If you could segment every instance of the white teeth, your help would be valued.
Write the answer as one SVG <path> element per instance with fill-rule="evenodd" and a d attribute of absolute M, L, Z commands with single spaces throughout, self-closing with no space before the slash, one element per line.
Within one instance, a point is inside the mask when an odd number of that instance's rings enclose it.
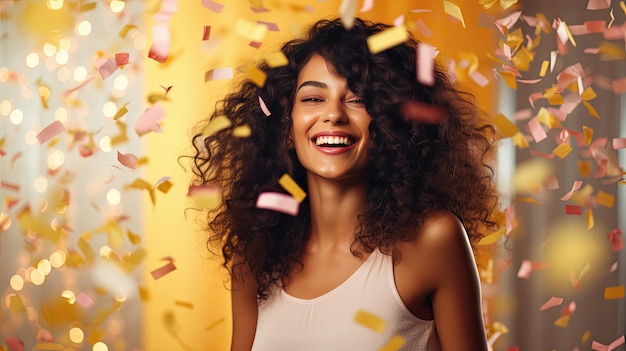
<path fill-rule="evenodd" d="M 322 136 L 317 138 L 316 139 L 315 141 L 316 145 L 351 145 L 351 143 L 348 137 L 330 136 Z"/>

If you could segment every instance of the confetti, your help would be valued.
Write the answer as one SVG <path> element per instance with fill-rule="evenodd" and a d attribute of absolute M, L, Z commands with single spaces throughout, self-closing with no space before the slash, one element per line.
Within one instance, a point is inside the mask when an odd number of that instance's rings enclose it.
<path fill-rule="evenodd" d="M 583 183 L 582 181 L 574 181 L 571 190 L 560 198 L 561 201 L 567 201 L 572 197 L 573 193 L 581 188 Z"/>
<path fill-rule="evenodd" d="M 613 195 L 600 190 L 597 194 L 596 197 L 596 204 L 604 206 L 608 208 L 612 208 L 614 204 L 615 196 Z"/>
<path fill-rule="evenodd" d="M 582 213 L 582 211 L 581 206 L 575 205 L 565 205 L 565 213 L 568 215 L 581 215 Z"/>
<path fill-rule="evenodd" d="M 56 120 L 50 124 L 38 133 L 36 138 L 40 145 L 45 143 L 56 136 L 62 132 L 66 130 L 64 125 L 60 121 Z"/>
<path fill-rule="evenodd" d="M 529 279 L 530 275 L 533 271 L 546 269 L 548 266 L 546 263 L 534 261 L 527 260 L 523 260 L 519 269 L 517 275 L 518 278 Z"/>
<path fill-rule="evenodd" d="M 445 116 L 445 111 L 441 106 L 430 105 L 415 101 L 411 100 L 408 100 L 403 103 L 401 107 L 401 111 L 405 119 L 411 121 L 424 124 L 437 124 L 441 122 Z"/>
<path fill-rule="evenodd" d="M 268 22 L 257 20 L 257 24 L 266 26 L 269 32 L 270 31 L 281 31 L 276 23 Z"/>
<path fill-rule="evenodd" d="M 23 351 L 25 350 L 24 346 L 24 342 L 20 339 L 10 336 L 6 336 L 5 340 L 6 344 L 10 351 Z"/>
<path fill-rule="evenodd" d="M 342 0 L 339 7 L 338 12 L 341 18 L 342 24 L 347 29 L 351 29 L 354 23 L 355 16 L 357 9 L 357 0 Z"/>
<path fill-rule="evenodd" d="M 126 154 L 124 154 L 118 151 L 117 154 L 117 158 L 120 163 L 125 166 L 132 169 L 136 169 L 137 167 L 137 157 L 134 155 L 130 153 Z"/>
<path fill-rule="evenodd" d="M 239 35 L 244 38 L 254 42 L 263 42 L 264 39 L 268 30 L 267 26 L 262 24 L 258 24 L 239 18 L 235 24 L 234 31 Z"/>
<path fill-rule="evenodd" d="M 572 147 L 567 143 L 562 143 L 552 150 L 552 153 L 558 157 L 562 159 L 566 157 L 572 150 Z"/>
<path fill-rule="evenodd" d="M 271 114 L 270 110 L 268 108 L 263 99 L 259 96 L 258 98 L 259 104 L 264 114 L 269 117 Z"/>
<path fill-rule="evenodd" d="M 434 72 L 434 59 L 437 53 L 436 48 L 430 45 L 423 43 L 419 43 L 416 49 L 417 53 L 416 52 L 417 60 L 416 65 L 417 81 L 422 84 L 430 86 L 434 85 L 435 81 Z"/>
<path fill-rule="evenodd" d="M 287 65 L 289 61 L 282 51 L 275 51 L 269 53 L 264 56 L 264 60 L 270 68 L 274 68 L 281 67 Z"/>
<path fill-rule="evenodd" d="M 603 351 L 611 351 L 623 344 L 624 344 L 625 340 L 625 338 L 623 334 L 622 336 L 617 339 L 608 345 L 605 345 L 598 342 L 594 340 L 591 346 L 592 350 Z"/>
<path fill-rule="evenodd" d="M 606 236 L 609 241 L 610 241 L 612 251 L 615 252 L 619 251 L 624 247 L 623 236 L 622 232 L 620 228 L 616 228 L 612 230 L 606 235 Z"/>
<path fill-rule="evenodd" d="M 386 326 L 386 321 L 380 317 L 364 310 L 358 310 L 354 317 L 355 322 L 364 326 L 376 332 L 381 333 L 383 332 Z"/>
<path fill-rule="evenodd" d="M 189 187 L 188 191 L 187 196 L 195 202 L 197 206 L 207 209 L 213 209 L 218 208 L 222 201 L 222 195 L 221 190 L 218 186 L 214 185 L 195 185 Z"/>
<path fill-rule="evenodd" d="M 613 286 L 605 287 L 604 292 L 604 299 L 620 299 L 624 298 L 624 293 L 625 293 L 624 289 L 624 285 L 620 285 L 618 286 Z"/>
<path fill-rule="evenodd" d="M 205 41 L 209 40 L 211 31 L 211 26 L 205 25 L 203 31 L 202 40 Z"/>
<path fill-rule="evenodd" d="M 150 58 L 160 63 L 164 63 L 168 58 L 169 53 L 170 49 L 170 37 L 169 26 L 166 24 L 158 24 L 153 27 L 153 43 L 149 51 L 149 58 Z"/>
<path fill-rule="evenodd" d="M 299 202 L 292 196 L 280 193 L 272 192 L 265 192 L 260 194 L 258 198 L 256 203 L 256 207 L 262 209 L 267 209 L 276 211 L 288 214 L 294 216 L 298 215 L 299 207 Z"/>
<path fill-rule="evenodd" d="M 177 269 L 173 262 L 174 261 L 171 257 L 166 257 L 162 259 L 168 261 L 165 265 L 150 272 L 154 280 L 158 280 L 159 279 L 171 272 Z"/>
<path fill-rule="evenodd" d="M 202 6 L 216 13 L 221 13 L 225 5 L 217 3 L 217 2 L 210 0 L 202 0 L 201 2 Z"/>
<path fill-rule="evenodd" d="M 279 178 L 279 184 L 286 190 L 300 203 L 306 198 L 306 193 L 302 189 L 288 174 L 285 174 Z"/>
<path fill-rule="evenodd" d="M 144 112 L 137 120 L 134 128 L 136 133 L 140 136 L 142 136 L 152 131 L 159 133 L 162 132 L 161 126 L 159 123 L 164 117 L 164 110 L 161 104 L 159 102 L 153 106 L 146 109 Z"/>
<path fill-rule="evenodd" d="M 541 125 L 537 117 L 533 117 L 528 123 L 528 126 L 530 130 L 532 136 L 535 141 L 535 142 L 539 142 L 547 138 L 547 135 L 545 131 Z"/>
<path fill-rule="evenodd" d="M 611 3 L 611 0 L 588 0 L 587 9 L 590 10 L 600 10 L 609 8 Z"/>
<path fill-rule="evenodd" d="M 217 80 L 232 79 L 233 77 L 233 71 L 232 67 L 229 67 L 225 68 L 218 68 L 207 71 L 205 75 L 205 82 L 207 82 L 211 80 Z"/>
<path fill-rule="evenodd" d="M 223 115 L 218 115 L 212 117 L 207 126 L 202 130 L 202 134 L 206 136 L 210 136 L 222 130 L 232 126 L 231 120 L 227 117 Z"/>
<path fill-rule="evenodd" d="M 506 137 L 512 137 L 520 132 L 519 131 L 518 127 L 505 116 L 500 113 L 494 118 L 493 122 L 497 129 L 501 131 Z"/>
<path fill-rule="evenodd" d="M 563 298 L 557 297 L 552 297 L 540 307 L 540 311 L 543 311 L 548 309 L 562 304 L 563 300 Z"/>
<path fill-rule="evenodd" d="M 373 8 L 374 4 L 374 0 L 364 0 L 361 9 L 358 11 L 362 13 L 370 11 Z"/>
<path fill-rule="evenodd" d="M 395 351 L 400 349 L 406 342 L 406 341 L 402 336 L 398 335 L 394 335 L 387 343 L 377 350 L 378 351 Z"/>
<path fill-rule="evenodd" d="M 250 136 L 252 132 L 250 126 L 248 125 L 243 125 L 233 128 L 232 135 L 235 137 L 241 138 L 245 138 Z"/>
<path fill-rule="evenodd" d="M 465 28 L 465 23 L 461 10 L 459 6 L 449 1 L 445 0 L 443 2 L 444 8 L 444 12 L 460 21 L 463 27 Z"/>
<path fill-rule="evenodd" d="M 409 39 L 409 34 L 404 26 L 397 27 L 392 27 L 372 35 L 368 37 L 367 42 L 370 52 L 373 54 L 383 51 L 404 42 Z"/>
<path fill-rule="evenodd" d="M 267 76 L 265 72 L 255 66 L 251 65 L 248 65 L 245 71 L 248 76 L 248 77 L 253 83 L 259 87 L 263 87 L 265 83 L 266 77 Z"/>

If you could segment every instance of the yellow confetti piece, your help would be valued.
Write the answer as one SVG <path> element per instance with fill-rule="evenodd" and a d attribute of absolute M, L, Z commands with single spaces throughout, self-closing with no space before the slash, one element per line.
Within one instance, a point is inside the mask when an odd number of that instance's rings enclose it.
<path fill-rule="evenodd" d="M 542 203 L 534 198 L 530 197 L 519 197 L 515 200 L 522 202 L 530 203 L 538 205 L 541 205 Z"/>
<path fill-rule="evenodd" d="M 404 338 L 402 336 L 398 335 L 394 335 L 387 343 L 377 350 L 380 351 L 395 351 L 401 348 L 406 342 Z"/>
<path fill-rule="evenodd" d="M 127 236 L 130 242 L 134 245 L 136 245 L 140 243 L 141 241 L 141 236 L 134 233 L 130 230 L 127 230 Z"/>
<path fill-rule="evenodd" d="M 289 61 L 282 51 L 274 51 L 276 52 L 271 52 L 265 55 L 264 59 L 268 66 L 271 68 L 281 67 L 287 65 Z"/>
<path fill-rule="evenodd" d="M 9 308 L 12 313 L 16 316 L 24 312 L 25 311 L 25 307 L 22 300 L 19 295 L 11 295 L 9 298 Z"/>
<path fill-rule="evenodd" d="M 559 121 L 545 108 L 541 107 L 537 115 L 537 118 L 540 123 L 548 127 L 549 128 L 558 128 L 561 126 Z"/>
<path fill-rule="evenodd" d="M 463 27 L 466 28 L 463 16 L 461 10 L 459 6 L 449 1 L 445 0 L 443 2 L 444 8 L 444 12 L 460 21 L 461 22 Z"/>
<path fill-rule="evenodd" d="M 578 167 L 579 173 L 581 177 L 587 177 L 591 175 L 592 168 L 592 164 L 591 160 L 578 160 Z"/>
<path fill-rule="evenodd" d="M 549 67 L 550 62 L 548 60 L 544 60 L 542 63 L 540 70 L 539 76 L 541 77 L 545 77 L 546 74 Z"/>
<path fill-rule="evenodd" d="M 580 95 L 581 99 L 585 101 L 587 101 L 595 99 L 597 96 L 595 92 L 592 87 L 587 87 Z"/>
<path fill-rule="evenodd" d="M 49 239 L 54 242 L 58 243 L 60 239 L 60 233 L 56 231 L 48 224 L 33 216 L 29 208 L 25 208 L 18 216 L 18 224 L 23 228 L 28 229 L 32 231 L 45 238 Z"/>
<path fill-rule="evenodd" d="M 622 285 L 618 286 L 613 286 L 605 287 L 604 294 L 604 299 L 620 299 L 624 298 L 625 291 L 624 286 L 625 285 Z"/>
<path fill-rule="evenodd" d="M 552 176 L 554 172 L 552 164 L 546 160 L 538 158 L 527 160 L 518 164 L 515 172 L 513 181 L 514 189 L 518 192 L 529 192 L 531 193 L 543 188 L 544 185 L 548 179 Z"/>
<path fill-rule="evenodd" d="M 567 328 L 569 322 L 570 316 L 571 315 L 562 315 L 561 317 L 554 321 L 553 325 L 563 328 Z"/>
<path fill-rule="evenodd" d="M 597 204 L 610 208 L 612 208 L 614 204 L 614 199 L 615 199 L 614 195 L 607 193 L 603 191 L 599 190 L 597 194 L 596 199 Z"/>
<path fill-rule="evenodd" d="M 263 87 L 265 83 L 266 79 L 266 73 L 264 72 L 260 69 L 252 65 L 249 65 L 246 69 L 245 71 L 249 78 L 253 83 L 259 87 Z"/>
<path fill-rule="evenodd" d="M 221 318 L 208 325 L 205 329 L 206 330 L 210 330 L 214 328 L 224 322 L 225 322 L 226 319 L 225 318 Z"/>
<path fill-rule="evenodd" d="M 193 303 L 186 301 L 175 300 L 175 305 L 191 309 L 195 308 L 194 307 Z"/>
<path fill-rule="evenodd" d="M 620 4 L 620 7 L 626 15 L 626 3 L 624 1 L 620 1 L 619 6 Z"/>
<path fill-rule="evenodd" d="M 530 63 L 534 60 L 534 53 L 522 46 L 514 55 L 511 60 L 517 69 L 524 71 L 528 71 L 530 67 Z"/>
<path fill-rule="evenodd" d="M 131 29 L 138 28 L 136 25 L 130 24 L 126 24 L 119 33 L 118 35 L 122 38 L 125 38 L 128 33 Z"/>
<path fill-rule="evenodd" d="M 239 19 L 235 25 L 235 32 L 244 38 L 249 40 L 253 42 L 263 42 L 267 33 L 268 29 L 266 25 L 259 24 L 245 20 L 246 19 Z"/>
<path fill-rule="evenodd" d="M 82 235 L 78 240 L 77 245 L 83 254 L 83 257 L 86 263 L 93 263 L 95 255 L 94 252 L 85 235 Z"/>
<path fill-rule="evenodd" d="M 595 223 L 595 222 L 592 210 L 590 209 L 586 209 L 585 211 L 585 215 L 587 222 L 588 226 L 588 230 L 590 230 L 594 227 Z"/>
<path fill-rule="evenodd" d="M 44 109 L 48 109 L 48 100 L 51 94 L 50 89 L 50 88 L 44 85 L 40 85 L 37 89 Z"/>
<path fill-rule="evenodd" d="M 167 179 L 157 184 L 155 188 L 161 192 L 165 194 L 167 194 L 172 187 L 173 187 L 173 183 L 171 180 Z"/>
<path fill-rule="evenodd" d="M 500 113 L 495 117 L 493 122 L 496 127 L 505 135 L 508 137 L 512 137 L 520 132 L 517 126 L 505 116 L 504 115 Z"/>
<path fill-rule="evenodd" d="M 605 55 L 610 57 L 613 59 L 617 60 L 621 60 L 626 59 L 626 53 L 622 47 L 616 45 L 610 42 L 604 41 L 600 43 L 599 48 L 599 52 L 601 55 Z"/>
<path fill-rule="evenodd" d="M 530 147 L 529 143 L 521 133 L 520 133 L 512 137 L 514 145 L 521 149 L 527 148 Z"/>
<path fill-rule="evenodd" d="M 125 115 L 128 111 L 127 107 L 125 107 L 129 104 L 128 102 L 121 106 L 120 108 L 116 113 L 113 118 L 116 121 Z"/>
<path fill-rule="evenodd" d="M 548 103 L 551 105 L 561 105 L 565 102 L 563 97 L 559 94 L 554 94 L 548 97 L 547 96 Z"/>
<path fill-rule="evenodd" d="M 591 143 L 593 136 L 594 132 L 592 128 L 585 126 L 583 126 L 583 134 L 585 142 L 585 145 L 589 145 Z"/>
<path fill-rule="evenodd" d="M 250 4 L 255 8 L 259 8 L 263 7 L 263 0 L 250 0 Z"/>
<path fill-rule="evenodd" d="M 46 342 L 42 343 L 36 343 L 35 345 L 35 349 L 38 350 L 48 350 L 52 351 L 59 350 L 64 350 L 65 346 L 63 344 L 50 342 Z"/>
<path fill-rule="evenodd" d="M 506 232 L 506 228 L 501 228 L 495 232 L 488 235 L 482 238 L 481 239 L 476 245 L 483 246 L 495 244 L 500 237 Z"/>
<path fill-rule="evenodd" d="M 383 51 L 408 40 L 410 35 L 404 26 L 395 26 L 382 31 L 372 35 L 368 37 L 367 42 L 370 52 L 373 54 Z"/>
<path fill-rule="evenodd" d="M 514 73 L 509 71 L 501 71 L 499 72 L 498 72 L 508 86 L 512 89 L 517 89 L 517 84 L 516 77 Z"/>
<path fill-rule="evenodd" d="M 41 304 L 39 310 L 44 320 L 52 327 L 65 326 L 74 321 L 83 320 L 83 315 L 79 304 L 71 304 L 64 298 L 59 295 L 45 301 Z"/>
<path fill-rule="evenodd" d="M 376 332 L 381 333 L 384 331 L 386 325 L 386 321 L 378 316 L 371 313 L 363 310 L 359 310 L 354 317 L 354 321 Z"/>
<path fill-rule="evenodd" d="M 242 138 L 246 138 L 250 136 L 251 134 L 251 129 L 248 124 L 240 126 L 234 128 L 232 134 L 235 137 Z"/>
<path fill-rule="evenodd" d="M 558 157 L 562 159 L 566 157 L 572 150 L 572 148 L 569 144 L 565 143 L 562 143 L 552 150 L 552 153 Z"/>
<path fill-rule="evenodd" d="M 285 174 L 279 178 L 279 184 L 286 190 L 300 203 L 303 201 L 306 196 L 306 194 L 302 189 L 288 174 Z"/>
<path fill-rule="evenodd" d="M 208 125 L 202 130 L 202 134 L 206 136 L 214 135 L 213 134 L 231 126 L 232 122 L 227 117 L 222 115 L 218 115 L 213 117 L 210 121 Z"/>
<path fill-rule="evenodd" d="M 591 336 L 591 332 L 589 331 L 585 331 L 581 337 L 581 343 L 585 343 L 589 340 Z"/>

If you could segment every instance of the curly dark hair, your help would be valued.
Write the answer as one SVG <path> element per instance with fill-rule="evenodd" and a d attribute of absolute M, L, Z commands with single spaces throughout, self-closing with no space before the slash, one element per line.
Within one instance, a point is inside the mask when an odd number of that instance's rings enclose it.
<path fill-rule="evenodd" d="M 306 174 L 293 149 L 288 147 L 292 124 L 291 113 L 299 72 L 315 53 L 331 64 L 337 74 L 346 78 L 349 89 L 365 100 L 365 106 L 372 118 L 369 128 L 371 136 L 371 158 L 367 174 L 367 210 L 359 216 L 352 247 L 353 254 L 359 255 L 357 247 L 370 252 L 377 248 L 389 254 L 397 240 L 410 240 L 430 210 L 447 210 L 459 217 L 464 225 L 473 247 L 484 234 L 485 229 L 494 225 L 490 216 L 497 203 L 493 182 L 493 171 L 489 164 L 492 148 L 493 128 L 476 107 L 473 96 L 456 88 L 440 65 L 435 64 L 435 81 L 433 85 L 421 85 L 416 78 L 416 40 L 411 37 L 404 43 L 374 54 L 368 50 L 367 37 L 386 29 L 388 25 L 357 19 L 349 30 L 338 20 L 321 20 L 311 27 L 306 38 L 291 40 L 280 48 L 288 59 L 288 65 L 271 68 L 263 61 L 258 66 L 266 75 L 265 83 L 261 88 L 249 79 L 243 79 L 237 89 L 218 103 L 207 123 L 219 116 L 228 116 L 233 126 L 207 136 L 200 133 L 194 136 L 196 154 L 193 158 L 194 178 L 191 185 L 211 184 L 221 187 L 224 201 L 218 208 L 208 211 L 209 247 L 221 250 L 224 265 L 232 275 L 239 265 L 246 265 L 258 283 L 258 297 L 265 299 L 272 284 L 281 284 L 297 264 L 304 245 L 310 219 L 307 199 L 302 202 L 297 217 L 255 207 L 257 198 L 261 192 L 285 192 L 277 181 L 286 172 L 306 191 Z M 439 123 L 421 123 L 405 118 L 402 107 L 407 100 L 442 109 L 443 117 Z M 250 126 L 251 134 L 247 139 L 231 135 L 233 128 L 244 125 Z M 258 98 L 264 101 L 272 115 L 266 117 Z"/>

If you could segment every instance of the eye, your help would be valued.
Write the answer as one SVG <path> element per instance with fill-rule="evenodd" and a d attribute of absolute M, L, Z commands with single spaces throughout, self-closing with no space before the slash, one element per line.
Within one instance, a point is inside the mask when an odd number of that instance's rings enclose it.
<path fill-rule="evenodd" d="M 308 97 L 301 99 L 301 102 L 321 102 L 325 100 L 320 98 L 314 97 Z"/>
<path fill-rule="evenodd" d="M 348 103 L 361 104 L 359 105 L 365 104 L 365 100 L 361 98 L 352 98 L 347 100 Z"/>

